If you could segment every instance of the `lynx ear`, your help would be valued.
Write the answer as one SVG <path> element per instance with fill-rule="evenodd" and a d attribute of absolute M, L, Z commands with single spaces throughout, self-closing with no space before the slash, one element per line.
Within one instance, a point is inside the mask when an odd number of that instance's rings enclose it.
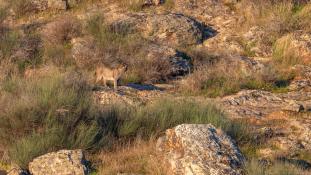
<path fill-rule="evenodd" d="M 123 65 L 126 72 L 128 70 L 128 66 L 124 64 L 125 65 Z"/>

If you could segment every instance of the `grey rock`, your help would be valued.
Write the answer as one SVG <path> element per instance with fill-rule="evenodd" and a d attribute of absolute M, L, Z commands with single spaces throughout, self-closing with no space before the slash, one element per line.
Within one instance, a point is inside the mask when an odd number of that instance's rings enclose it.
<path fill-rule="evenodd" d="M 162 153 L 170 166 L 171 174 L 186 175 L 201 175 L 205 174 L 222 175 L 235 175 L 242 174 L 242 170 L 241 168 L 244 160 L 243 156 L 236 145 L 231 139 L 231 138 L 210 124 L 183 124 L 166 131 L 166 135 L 158 140 L 157 147 L 161 155 Z"/>
<path fill-rule="evenodd" d="M 121 18 L 112 19 L 112 24 L 116 28 L 122 28 L 122 26 L 126 26 L 136 31 L 141 32 L 143 37 L 147 39 L 155 42 L 162 45 L 166 45 L 172 47 L 190 45 L 195 45 L 203 42 L 203 27 L 200 23 L 193 19 L 180 14 L 156 14 L 134 13 L 118 15 Z"/>
<path fill-rule="evenodd" d="M 154 41 L 172 46 L 194 45 L 197 44 L 202 43 L 203 39 L 203 33 L 202 26 L 196 21 L 183 15 L 177 14 L 168 14 L 164 15 L 152 15 L 147 17 L 146 23 L 143 27 L 143 32 L 145 37 Z"/>
<path fill-rule="evenodd" d="M 303 111 L 305 107 L 303 106 L 309 106 L 311 103 L 311 92 L 305 91 L 298 91 L 290 92 L 282 94 L 275 94 L 270 92 L 258 90 L 244 90 L 237 93 L 237 94 L 225 97 L 220 100 L 223 105 L 225 106 L 225 110 L 229 113 L 231 117 L 235 117 L 239 118 L 244 117 L 253 117 L 260 118 L 272 113 L 284 110 L 286 111 L 299 112 Z"/>
<path fill-rule="evenodd" d="M 59 150 L 61 151 L 49 153 L 42 156 L 36 158 L 31 162 L 29 164 L 29 170 L 32 175 L 55 175 L 53 174 L 62 175 L 69 175 L 67 174 L 76 175 L 84 175 L 88 174 L 88 170 L 86 166 L 86 161 L 83 154 L 82 150 Z"/>

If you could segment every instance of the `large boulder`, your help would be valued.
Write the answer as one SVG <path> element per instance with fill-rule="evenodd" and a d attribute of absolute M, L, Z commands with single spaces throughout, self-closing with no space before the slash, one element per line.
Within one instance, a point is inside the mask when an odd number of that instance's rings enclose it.
<path fill-rule="evenodd" d="M 168 14 L 166 15 L 156 15 L 148 16 L 146 25 L 143 26 L 144 34 L 145 37 L 157 42 L 161 43 L 165 43 L 174 46 L 189 45 L 193 45 L 197 44 L 202 43 L 203 38 L 202 27 L 199 23 L 194 20 L 183 15 L 177 14 Z"/>
<path fill-rule="evenodd" d="M 151 40 L 159 44 L 167 45 L 173 47 L 177 46 L 194 45 L 202 43 L 203 39 L 203 32 L 204 28 L 200 23 L 193 19 L 180 14 L 154 14 L 136 13 L 127 14 L 117 15 L 120 18 L 114 19 L 110 19 L 112 24 L 116 28 L 124 28 L 124 26 L 134 28 L 136 31 L 141 32 L 144 38 Z M 110 15 L 106 18 L 111 18 L 115 15 Z"/>
<path fill-rule="evenodd" d="M 234 95 L 227 96 L 221 99 L 221 102 L 224 106 L 226 111 L 231 117 L 236 118 L 255 118 L 259 119 L 268 115 L 275 112 L 281 111 L 302 112 L 311 102 L 311 92 L 308 91 L 304 92 L 296 91 L 298 92 L 290 92 L 281 94 L 272 93 L 267 91 L 257 90 L 244 90 Z"/>
<path fill-rule="evenodd" d="M 82 150 L 59 150 L 61 151 L 49 153 L 34 159 L 29 165 L 29 170 L 32 175 L 65 175 L 84 175 L 88 174 L 88 171 L 86 165 L 86 161 L 83 154 Z"/>
<path fill-rule="evenodd" d="M 183 124 L 166 131 L 166 135 L 158 140 L 157 148 L 162 153 L 163 153 L 170 166 L 170 174 L 187 175 L 201 175 L 205 174 L 222 175 L 235 175 L 242 174 L 242 170 L 241 168 L 243 164 L 244 158 L 235 143 L 234 144 L 231 138 L 210 124 Z"/>

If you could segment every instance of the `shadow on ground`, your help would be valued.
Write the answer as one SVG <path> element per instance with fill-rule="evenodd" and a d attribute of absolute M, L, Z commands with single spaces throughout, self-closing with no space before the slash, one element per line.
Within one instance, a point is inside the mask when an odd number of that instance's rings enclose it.
<path fill-rule="evenodd" d="M 161 90 L 159 91 L 163 90 L 163 89 L 153 85 L 149 84 L 135 84 L 131 83 L 126 85 L 129 87 L 137 90 L 143 91 L 142 90 L 148 91 L 157 90 Z"/>

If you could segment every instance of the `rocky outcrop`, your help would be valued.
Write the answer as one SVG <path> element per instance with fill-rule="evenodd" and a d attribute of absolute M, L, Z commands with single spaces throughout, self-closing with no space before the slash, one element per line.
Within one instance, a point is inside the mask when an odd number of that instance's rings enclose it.
<path fill-rule="evenodd" d="M 85 37 L 83 38 L 75 38 L 71 40 L 72 47 L 71 52 L 73 58 L 78 66 L 82 68 L 88 67 L 99 62 L 100 60 L 99 51 L 97 47 L 93 38 L 89 37 Z"/>
<path fill-rule="evenodd" d="M 229 8 L 225 6 L 224 6 L 222 2 L 211 0 L 195 0 L 197 1 L 189 0 L 174 0 L 175 6 L 175 8 L 178 12 L 186 14 L 186 15 L 194 17 L 199 19 L 203 21 L 211 20 L 213 18 L 217 15 L 217 16 L 220 14 L 224 15 L 224 12 Z"/>
<path fill-rule="evenodd" d="M 32 175 L 50 175 L 54 174 L 61 175 L 69 175 L 67 174 L 76 175 L 84 175 L 88 174 L 88 169 L 87 171 L 86 163 L 82 150 L 61 150 L 61 151 L 49 153 L 34 159 L 29 165 L 29 170 Z"/>
<path fill-rule="evenodd" d="M 166 135 L 158 140 L 157 148 L 164 156 L 168 162 L 171 170 L 170 174 L 183 175 L 201 175 L 205 174 L 222 175 L 235 175 L 242 174 L 241 169 L 244 159 L 241 153 L 237 147 L 228 136 L 221 131 L 216 129 L 215 127 L 209 124 L 206 125 L 202 124 L 198 125 L 194 124 L 183 124 L 166 131 Z"/>
<path fill-rule="evenodd" d="M 157 43 L 167 45 L 173 47 L 178 46 L 193 45 L 197 44 L 202 43 L 203 39 L 203 33 L 204 29 L 202 25 L 196 21 L 190 18 L 180 14 L 155 14 L 135 13 L 130 14 L 126 14 L 118 15 L 120 17 L 116 19 L 110 19 L 112 24 L 118 28 L 118 26 L 126 26 L 134 28 L 143 34 L 144 37 Z M 111 16 L 116 16 L 116 15 L 112 15 L 108 14 Z"/>
<path fill-rule="evenodd" d="M 289 88 L 292 91 L 299 91 L 303 90 L 310 91 L 311 87 L 311 67 L 307 66 L 299 65 L 297 65 L 293 67 L 293 70 L 297 72 L 298 76 L 296 76 L 294 80 L 290 83 Z"/>
<path fill-rule="evenodd" d="M 100 104 L 104 105 L 123 104 L 132 106 L 144 104 L 162 97 L 166 96 L 168 95 L 159 90 L 161 89 L 151 85 L 146 85 L 130 84 L 127 86 L 120 86 L 118 87 L 118 91 L 114 91 L 113 89 L 101 89 L 96 92 L 95 92 L 94 96 L 96 100 Z"/>
<path fill-rule="evenodd" d="M 246 90 L 238 93 L 238 94 L 226 97 L 224 97 L 221 101 L 224 105 L 227 112 L 233 117 L 253 117 L 260 118 L 277 111 L 286 110 L 284 111 L 300 112 L 305 109 L 304 105 L 308 104 L 311 99 L 311 95 L 310 92 L 291 92 L 284 94 L 274 94 L 270 92 L 263 91 L 257 90 Z"/>
<path fill-rule="evenodd" d="M 177 14 L 169 14 L 165 15 L 152 15 L 147 17 L 146 22 L 142 27 L 143 32 L 145 37 L 149 39 L 158 43 L 161 43 L 173 46 L 193 45 L 197 44 L 202 43 L 203 39 L 203 30 L 199 23 L 194 20 L 183 15 Z"/>

